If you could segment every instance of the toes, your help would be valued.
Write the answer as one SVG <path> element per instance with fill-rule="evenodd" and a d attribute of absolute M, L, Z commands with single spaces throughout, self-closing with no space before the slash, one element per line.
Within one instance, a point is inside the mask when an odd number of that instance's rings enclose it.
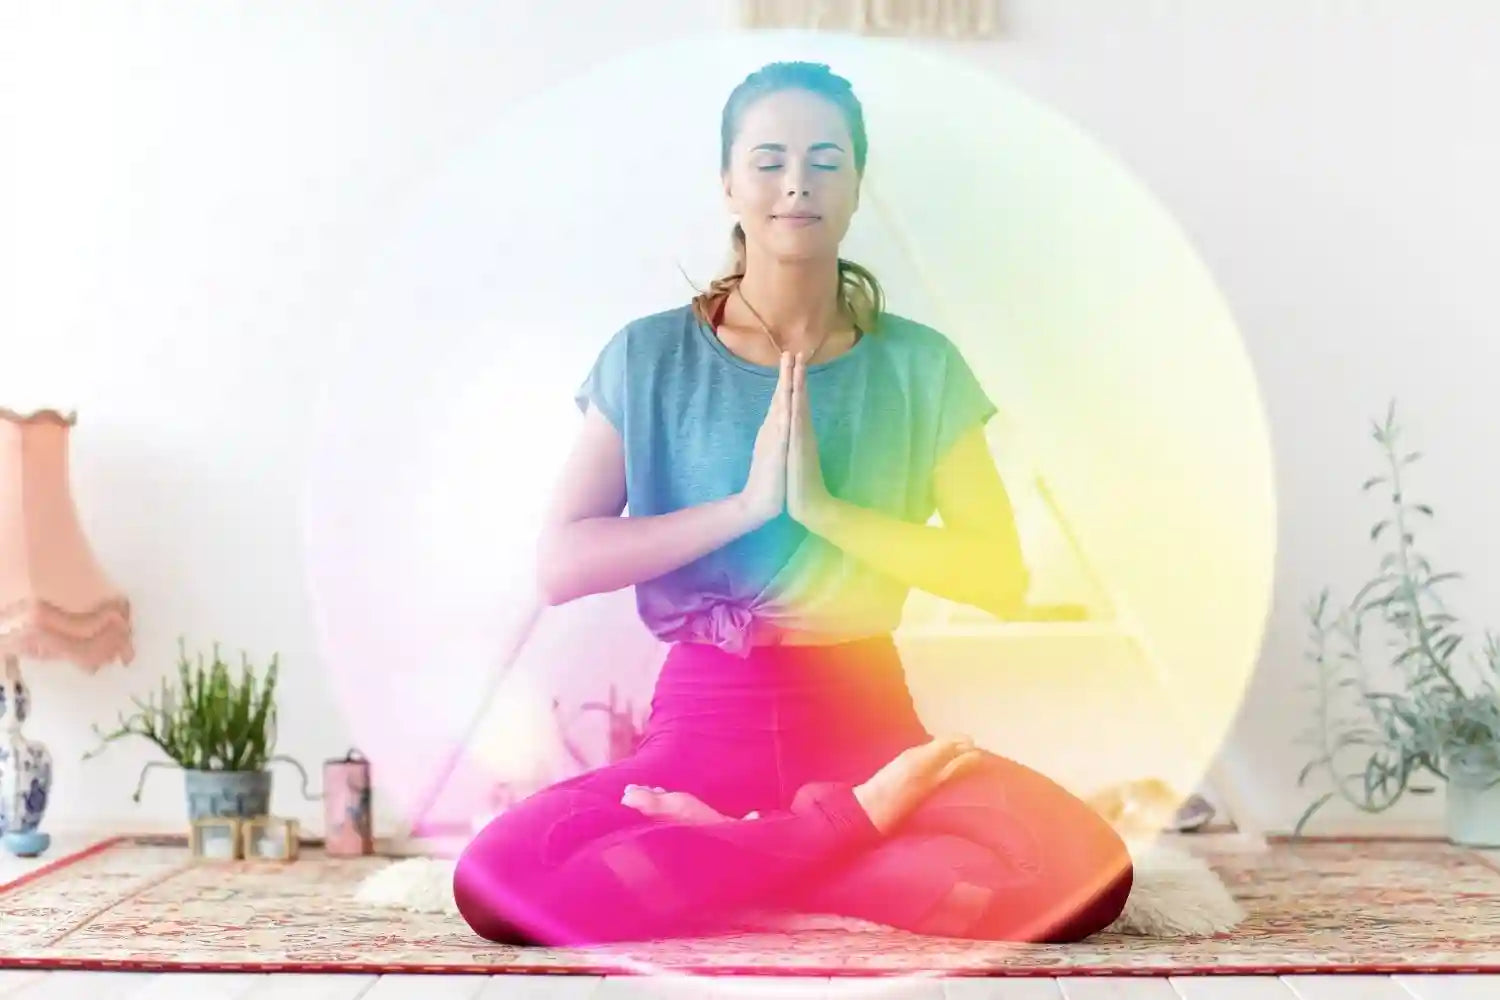
<path fill-rule="evenodd" d="M 975 749 L 972 739 L 961 735 L 935 739 L 923 748 L 930 756 L 934 763 L 949 761 Z"/>
<path fill-rule="evenodd" d="M 980 753 L 973 741 L 967 736 L 955 738 L 950 747 L 951 753 L 948 765 L 950 768 L 956 766 L 961 761 L 978 759 Z"/>
<path fill-rule="evenodd" d="M 939 775 L 940 782 L 945 782 L 953 778 L 961 776 L 974 770 L 985 760 L 983 751 L 975 749 L 970 749 L 962 752 L 947 763 L 942 769 Z"/>
<path fill-rule="evenodd" d="M 658 786 L 632 785 L 625 786 L 621 799 L 621 804 L 654 818 L 674 819 L 689 822 L 702 822 L 725 818 L 689 793 L 665 790 Z"/>
<path fill-rule="evenodd" d="M 621 804 L 646 814 L 651 815 L 660 811 L 662 805 L 657 790 L 637 785 L 627 785 L 622 793 Z"/>

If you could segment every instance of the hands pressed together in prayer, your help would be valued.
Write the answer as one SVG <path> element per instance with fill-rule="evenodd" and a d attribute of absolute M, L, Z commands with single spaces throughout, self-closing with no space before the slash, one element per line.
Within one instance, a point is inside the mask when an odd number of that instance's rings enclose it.
<path fill-rule="evenodd" d="M 940 597 L 978 607 L 1005 619 L 1021 611 L 1029 581 L 1009 500 L 980 426 L 976 424 L 939 459 L 933 485 L 942 526 L 909 521 L 835 497 L 829 492 L 822 473 L 807 386 L 807 365 L 802 355 L 782 354 L 777 386 L 755 442 L 746 485 L 738 496 L 747 530 L 754 530 L 784 512 L 814 535 L 879 572 Z"/>
<path fill-rule="evenodd" d="M 778 380 L 771 403 L 756 440 L 747 482 L 741 496 L 747 512 L 757 526 L 774 518 L 785 510 L 791 518 L 808 527 L 829 504 L 831 499 L 822 475 L 808 397 L 806 377 L 807 367 L 803 354 L 782 353 Z"/>

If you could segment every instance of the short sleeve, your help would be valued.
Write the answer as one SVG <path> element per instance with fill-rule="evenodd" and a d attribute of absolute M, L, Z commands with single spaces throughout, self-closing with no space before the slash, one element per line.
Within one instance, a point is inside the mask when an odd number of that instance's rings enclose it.
<path fill-rule="evenodd" d="M 586 413 L 591 403 L 606 417 L 615 428 L 623 433 L 627 392 L 628 328 L 619 331 L 608 341 L 597 357 L 590 371 L 575 392 L 575 401 L 580 411 Z"/>
<path fill-rule="evenodd" d="M 934 461 L 942 459 L 960 437 L 977 426 L 982 426 L 999 412 L 957 347 L 945 339 L 943 343 L 943 357 L 941 389 L 938 402 L 937 433 Z"/>

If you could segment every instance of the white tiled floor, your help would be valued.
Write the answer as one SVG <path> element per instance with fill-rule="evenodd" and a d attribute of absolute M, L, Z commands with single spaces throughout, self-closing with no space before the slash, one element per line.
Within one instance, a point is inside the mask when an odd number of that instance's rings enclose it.
<path fill-rule="evenodd" d="M 1500 996 L 1500 976 L 1317 976 L 1138 979 L 1083 978 L 930 982 L 837 981 L 801 979 L 680 982 L 588 977 L 342 975 L 58 972 L 0 971 L 0 997 L 4 1000 L 503 1000 L 730 1000 L 734 998 L 774 1000 L 1056 1000 L 1494 1000 Z"/>
<path fill-rule="evenodd" d="M 735 980 L 662 980 L 631 977 L 231 974 L 164 973 L 46 972 L 0 970 L 0 1000 L 513 1000 L 849 1000 L 1373 1000 L 1500 1000 L 1500 976 L 1339 976 L 1118 978 L 1086 977 L 1047 979 L 968 979 L 949 982 L 749 977 Z M 0 851 L 0 884 L 101 838 L 79 835 L 58 838 L 45 858 L 26 862 Z"/>

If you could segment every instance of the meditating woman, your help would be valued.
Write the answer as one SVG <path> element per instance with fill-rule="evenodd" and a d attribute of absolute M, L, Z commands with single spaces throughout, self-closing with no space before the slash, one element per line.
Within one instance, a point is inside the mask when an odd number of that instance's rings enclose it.
<path fill-rule="evenodd" d="M 722 115 L 722 186 L 734 225 L 735 266 L 689 304 L 631 321 L 606 344 L 578 394 L 584 424 L 567 460 L 539 552 L 539 584 L 550 604 L 634 586 L 641 619 L 668 647 L 643 741 L 631 757 L 540 790 L 482 828 L 458 861 L 453 884 L 458 909 L 474 932 L 490 940 L 560 946 L 716 933 L 750 909 L 845 915 L 925 934 L 1034 943 L 1080 940 L 1118 917 L 1133 880 L 1129 854 L 1118 835 L 1081 800 L 1041 774 L 954 737 L 933 737 L 917 717 L 892 635 L 911 587 L 1006 616 L 1020 608 L 1028 585 L 1009 502 L 982 431 L 995 409 L 954 345 L 936 330 L 886 311 L 876 278 L 838 253 L 858 201 L 868 148 L 861 107 L 847 82 L 817 63 L 773 63 L 750 75 L 731 94 Z"/>

